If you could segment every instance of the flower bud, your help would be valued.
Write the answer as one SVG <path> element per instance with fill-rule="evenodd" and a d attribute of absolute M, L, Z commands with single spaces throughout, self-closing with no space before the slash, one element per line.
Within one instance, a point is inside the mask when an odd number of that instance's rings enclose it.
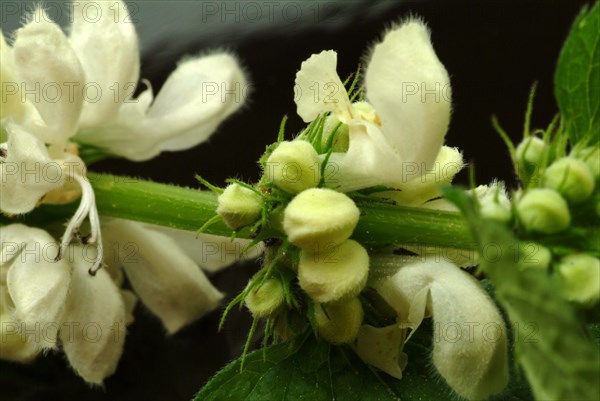
<path fill-rule="evenodd" d="M 254 317 L 259 318 L 267 317 L 277 310 L 277 309 L 285 303 L 285 294 L 282 282 L 275 278 L 269 278 L 262 283 L 257 285 L 251 289 L 245 299 L 246 305 Z"/>
<path fill-rule="evenodd" d="M 552 234 L 566 229 L 570 223 L 570 213 L 566 201 L 555 191 L 551 189 L 536 188 L 527 191 L 519 200 L 517 206 L 517 210 L 520 220 L 527 230 L 537 232 L 548 234 Z"/>
<path fill-rule="evenodd" d="M 289 203 L 284 212 L 283 225 L 284 230 L 291 242 L 303 249 L 314 250 L 318 249 L 319 245 L 329 246 L 341 243 L 350 237 L 358 221 L 360 213 L 353 201 L 345 194 L 328 189 L 320 188 L 314 188 L 301 192 Z"/>
<path fill-rule="evenodd" d="M 511 204 L 506 194 L 504 183 L 500 182 L 494 182 L 490 185 L 481 185 L 474 189 L 475 195 L 478 199 L 480 206 L 480 212 L 483 217 L 502 222 L 508 222 L 511 218 Z"/>
<path fill-rule="evenodd" d="M 600 259 L 586 254 L 573 254 L 565 257 L 560 260 L 556 267 L 559 276 L 562 293 L 566 299 L 584 304 L 592 304 L 597 302 L 600 298 Z"/>
<path fill-rule="evenodd" d="M 521 269 L 535 269 L 546 270 L 549 266 L 552 259 L 552 255 L 549 249 L 535 242 L 523 242 L 518 244 L 518 264 Z"/>
<path fill-rule="evenodd" d="M 313 299 L 321 303 L 331 302 L 358 295 L 366 284 L 369 267 L 369 257 L 366 249 L 357 242 L 352 240 L 348 240 L 339 245 L 327 246 L 316 252 L 301 251 L 298 272 L 299 283 L 302 289 Z"/>
<path fill-rule="evenodd" d="M 352 299 L 321 305 L 315 307 L 315 321 L 319 335 L 328 342 L 336 344 L 350 343 L 355 339 L 361 326 L 363 319 L 363 308 L 358 298 L 350 298 Z"/>
<path fill-rule="evenodd" d="M 256 221 L 260 216 L 263 204 L 261 196 L 255 192 L 236 183 L 232 183 L 226 188 L 223 193 L 218 196 L 218 202 L 217 213 L 223 220 L 228 227 L 234 230 L 250 224 Z"/>
<path fill-rule="evenodd" d="M 319 184 L 321 176 L 320 171 L 320 160 L 316 151 L 309 142 L 302 140 L 290 141 L 292 142 L 285 141 L 280 143 L 276 149 L 271 154 L 267 160 L 265 169 L 266 174 L 269 181 L 274 183 L 277 187 L 289 193 L 294 194 L 298 193 L 306 189 L 315 187 Z"/>
<path fill-rule="evenodd" d="M 335 129 L 339 126 L 335 135 L 337 136 L 333 140 L 332 146 L 334 152 L 347 152 L 349 147 L 349 128 L 347 124 L 342 124 L 335 114 L 332 114 L 326 118 L 325 123 L 323 129 L 323 134 L 322 145 L 325 146 L 329 140 L 329 137 L 333 134 Z"/>
<path fill-rule="evenodd" d="M 516 157 L 519 164 L 529 165 L 533 165 L 537 166 L 541 163 L 543 158 L 545 154 L 548 150 L 548 146 L 543 140 L 538 137 L 532 136 L 526 138 L 517 146 L 516 151 Z"/>
<path fill-rule="evenodd" d="M 574 156 L 586 163 L 595 178 L 598 178 L 600 175 L 600 147 L 590 147 L 579 150 Z"/>
<path fill-rule="evenodd" d="M 565 197 L 569 201 L 573 203 L 579 203 L 586 200 L 593 193 L 594 187 L 594 177 L 588 166 L 581 160 L 571 157 L 563 157 L 550 165 L 544 172 L 544 186 L 555 190 Z"/>

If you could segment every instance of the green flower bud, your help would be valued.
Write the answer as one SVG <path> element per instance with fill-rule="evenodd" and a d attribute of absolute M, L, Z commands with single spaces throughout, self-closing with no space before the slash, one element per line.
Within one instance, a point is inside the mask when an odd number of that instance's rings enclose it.
<path fill-rule="evenodd" d="M 563 157 L 550 165 L 544 172 L 544 186 L 556 190 L 572 203 L 579 203 L 586 200 L 593 193 L 594 187 L 594 177 L 588 166 L 581 160 L 571 157 Z"/>
<path fill-rule="evenodd" d="M 537 269 L 544 270 L 548 268 L 552 259 L 552 255 L 549 249 L 535 242 L 521 242 L 518 247 L 518 264 L 521 269 Z"/>
<path fill-rule="evenodd" d="M 321 176 L 320 167 L 320 160 L 316 151 L 309 142 L 302 140 L 290 141 L 285 141 L 280 143 L 267 160 L 265 168 L 265 173 L 269 182 L 273 182 L 277 187 L 289 193 L 294 194 L 298 193 L 306 189 L 315 187 L 319 184 Z"/>
<path fill-rule="evenodd" d="M 348 240 L 339 245 L 327 246 L 320 250 L 315 252 L 301 251 L 298 272 L 299 283 L 302 289 L 313 299 L 321 303 L 331 302 L 346 298 L 353 297 L 359 294 L 365 286 L 368 277 L 369 263 L 369 257 L 366 249 L 357 242 L 352 240 Z"/>
<path fill-rule="evenodd" d="M 363 308 L 358 298 L 352 298 L 348 300 L 315 306 L 315 321 L 319 335 L 328 342 L 336 344 L 350 343 L 356 338 L 363 320 Z"/>
<path fill-rule="evenodd" d="M 339 125 L 341 122 L 340 121 L 335 114 L 332 114 L 326 118 L 323 130 L 323 134 L 322 145 L 325 146 L 336 128 L 340 125 L 335 135 L 336 135 L 332 145 L 334 152 L 347 152 L 349 145 L 349 129 L 348 125 L 344 124 Z"/>
<path fill-rule="evenodd" d="M 223 193 L 218 196 L 218 202 L 217 213 L 223 220 L 228 227 L 234 230 L 253 223 L 258 219 L 261 214 L 263 204 L 262 197 L 257 193 L 236 183 L 232 183 L 226 188 Z"/>
<path fill-rule="evenodd" d="M 548 150 L 548 146 L 543 140 L 535 136 L 531 136 L 526 138 L 517 146 L 516 150 L 516 154 L 517 162 L 522 165 L 532 165 L 537 166 L 541 163 L 544 156 Z"/>
<path fill-rule="evenodd" d="M 267 317 L 272 314 L 284 304 L 285 300 L 285 294 L 282 282 L 275 278 L 270 278 L 252 288 L 246 297 L 245 300 L 246 305 L 254 317 L 259 318 Z"/>
<path fill-rule="evenodd" d="M 284 212 L 283 227 L 290 241 L 301 248 L 309 250 L 317 250 L 319 246 L 329 246 L 341 243 L 350 237 L 358 221 L 360 213 L 353 201 L 345 194 L 328 189 L 320 188 L 314 188 L 301 192 L 289 203 Z"/>
<path fill-rule="evenodd" d="M 590 255 L 584 254 L 572 254 L 561 259 L 556 267 L 560 281 L 562 293 L 566 299 L 584 304 L 592 304 L 597 302 L 600 298 L 600 260 Z"/>
<path fill-rule="evenodd" d="M 596 179 L 600 176 L 600 147 L 595 147 L 590 147 L 579 150 L 571 154 L 571 155 L 585 162 Z"/>
<path fill-rule="evenodd" d="M 571 220 L 569 210 L 566 201 L 555 191 L 551 189 L 539 188 L 529 190 L 520 197 L 517 206 L 517 211 L 521 222 L 527 230 L 547 234 L 552 234 L 566 229 L 569 225 Z"/>

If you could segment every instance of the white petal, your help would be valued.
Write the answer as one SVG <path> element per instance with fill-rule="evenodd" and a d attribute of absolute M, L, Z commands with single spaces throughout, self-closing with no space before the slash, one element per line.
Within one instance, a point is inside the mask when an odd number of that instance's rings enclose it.
<path fill-rule="evenodd" d="M 222 122 L 241 107 L 245 100 L 248 89 L 248 84 L 243 72 L 235 59 L 227 54 L 216 54 L 183 61 L 166 81 L 154 102 L 144 116 L 147 99 L 143 99 L 142 104 L 126 103 L 121 107 L 118 121 L 101 129 L 83 131 L 77 138 L 79 141 L 100 147 L 112 153 L 132 160 L 139 161 L 150 159 L 163 151 L 176 151 L 190 148 L 208 139 Z"/>
<path fill-rule="evenodd" d="M 19 214 L 31 211 L 43 195 L 52 190 L 62 187 L 64 181 L 61 166 L 50 158 L 44 144 L 34 136 L 30 134 L 19 126 L 11 123 L 6 127 L 9 134 L 6 151 L 7 156 L 3 163 L 0 163 L 0 211 L 9 214 Z"/>
<path fill-rule="evenodd" d="M 177 244 L 196 264 L 209 273 L 213 273 L 231 265 L 237 261 L 250 259 L 259 257 L 263 252 L 264 248 L 261 242 L 246 252 L 243 252 L 252 241 L 244 239 L 236 239 L 232 240 L 231 238 L 207 234 L 196 234 L 195 232 L 180 230 L 159 226 L 145 224 L 144 226 L 151 230 L 160 232 L 175 240 Z"/>
<path fill-rule="evenodd" d="M 376 45 L 372 52 L 365 76 L 366 97 L 380 116 L 384 133 L 404 162 L 425 163 L 426 169 L 430 168 L 439 151 L 449 124 L 451 106 L 449 77 L 444 67 L 438 59 L 432 47 L 428 30 L 422 22 L 412 19 L 388 32 L 382 42 Z"/>
<path fill-rule="evenodd" d="M 66 260 L 54 261 L 58 248 L 56 241 L 44 230 L 29 227 L 19 224 L 11 224 L 0 229 L 1 237 L 1 247 L 0 256 L 3 264 L 9 265 L 6 283 L 12 301 L 14 305 L 14 319 L 39 348 L 54 348 L 56 341 L 56 335 L 60 326 L 60 319 L 65 303 L 70 282 L 71 267 Z"/>
<path fill-rule="evenodd" d="M 210 282 L 198 266 L 180 249 L 175 241 L 166 235 L 146 228 L 141 224 L 131 221 L 114 219 L 104 226 L 104 235 L 112 241 L 123 247 L 129 244 L 134 244 L 134 253 L 122 259 L 122 263 L 132 287 L 145 305 L 162 320 L 169 333 L 174 333 L 184 326 L 216 308 L 223 296 Z"/>
<path fill-rule="evenodd" d="M 125 309 L 123 300 L 118 289 L 107 272 L 101 269 L 94 277 L 87 273 L 90 262 L 84 247 L 78 246 L 70 246 L 74 266 L 70 291 L 60 335 L 63 349 L 72 367 L 85 381 L 95 384 L 101 384 L 105 378 L 114 373 L 123 350 L 125 335 Z"/>
<path fill-rule="evenodd" d="M 89 96 L 86 96 L 81 122 L 82 127 L 91 127 L 101 125 L 117 117 L 117 113 L 123 101 L 131 98 L 138 82 L 139 76 L 140 60 L 137 36 L 133 22 L 129 19 L 129 13 L 125 4 L 119 0 L 101 2 L 90 0 L 74 1 L 73 22 L 69 39 L 74 50 L 82 64 L 85 71 L 87 84 L 89 88 Z"/>
<path fill-rule="evenodd" d="M 84 72 L 79 61 L 68 40 L 58 25 L 52 22 L 42 9 L 38 9 L 23 28 L 16 31 L 16 39 L 13 46 L 14 58 L 14 63 L 19 75 L 18 79 L 27 89 L 26 95 L 28 100 L 33 103 L 45 123 L 45 127 L 36 127 L 36 133 L 45 143 L 64 143 L 75 134 L 83 102 L 83 85 L 85 81 Z"/>
<path fill-rule="evenodd" d="M 295 85 L 295 100 L 297 107 L 297 114 L 306 122 L 313 121 L 320 114 L 328 112 L 334 112 L 341 122 L 345 122 L 352 118 L 352 107 L 345 88 L 336 71 L 337 61 L 337 52 L 330 50 L 313 55 L 302 63 L 301 68 L 296 74 Z"/>
<path fill-rule="evenodd" d="M 434 341 L 433 358 L 434 364 L 440 373 L 452 388 L 461 396 L 471 400 L 483 399 L 502 390 L 508 381 L 507 349 L 507 337 L 504 322 L 497 308 L 478 281 L 449 262 L 430 260 L 410 262 L 401 267 L 394 276 L 375 285 L 378 291 L 387 302 L 396 309 L 400 317 L 411 320 L 410 314 L 416 314 L 415 301 L 418 300 L 418 309 L 425 310 L 430 308 L 434 321 Z M 423 303 L 422 295 L 424 290 L 429 292 L 429 303 Z M 411 308 L 409 316 L 405 313 Z"/>
<path fill-rule="evenodd" d="M 402 371 L 405 367 L 408 361 L 406 353 L 402 352 L 406 334 L 406 329 L 402 328 L 397 324 L 379 328 L 368 325 L 363 325 L 360 330 L 356 340 L 356 351 L 358 356 L 365 362 L 381 370 L 398 379 L 402 379 Z"/>
<path fill-rule="evenodd" d="M 29 337 L 19 331 L 21 326 L 11 318 L 11 316 L 7 313 L 0 313 L 0 337 L 2 341 L 0 348 L 0 359 L 18 362 L 27 362 L 32 360 L 42 349 Z M 0 289 L 0 291 L 7 291 L 4 289 Z"/>
<path fill-rule="evenodd" d="M 333 153 L 328 163 L 325 177 L 326 185 L 343 192 L 347 192 L 387 183 L 401 181 L 403 174 L 403 164 L 397 153 L 392 148 L 380 129 L 375 123 L 359 120 L 353 120 L 349 126 L 350 144 L 346 154 Z"/>

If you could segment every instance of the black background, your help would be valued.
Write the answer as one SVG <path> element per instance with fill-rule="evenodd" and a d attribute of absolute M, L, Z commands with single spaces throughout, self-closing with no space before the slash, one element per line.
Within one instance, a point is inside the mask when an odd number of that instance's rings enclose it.
<path fill-rule="evenodd" d="M 517 141 L 521 134 L 526 101 L 531 84 L 538 80 L 538 93 L 534 105 L 533 126 L 545 127 L 557 111 L 553 93 L 553 72 L 561 46 L 578 11 L 587 2 L 570 0 L 520 1 L 465 1 L 383 1 L 321 2 L 318 16 L 314 14 L 316 3 L 300 2 L 307 18 L 290 18 L 276 12 L 273 19 L 256 24 L 250 23 L 248 15 L 230 16 L 203 27 L 204 19 L 194 21 L 187 18 L 177 34 L 166 34 L 143 47 L 141 76 L 150 80 L 157 90 L 181 56 L 225 48 L 236 53 L 250 76 L 254 87 L 251 100 L 243 110 L 228 120 L 208 142 L 187 151 L 164 154 L 150 162 L 136 163 L 120 160 L 106 160 L 93 166 L 92 170 L 137 176 L 163 182 L 197 187 L 193 174 L 199 173 L 213 183 L 221 185 L 226 177 L 233 176 L 247 180 L 257 180 L 259 171 L 256 161 L 266 145 L 274 141 L 282 115 L 289 114 L 289 137 L 302 127 L 301 119 L 294 114 L 293 85 L 295 73 L 304 59 L 324 49 L 335 49 L 338 53 L 338 72 L 343 78 L 354 71 L 368 47 L 390 23 L 396 22 L 412 13 L 423 17 L 432 30 L 432 40 L 438 56 L 450 73 L 453 93 L 453 117 L 445 143 L 462 148 L 466 160 L 475 165 L 478 183 L 486 183 L 495 177 L 514 183 L 509 157 L 503 142 L 491 127 L 490 118 L 495 113 L 508 133 Z M 216 370 L 238 354 L 247 329 L 248 319 L 245 313 L 233 314 L 223 334 L 216 333 L 219 311 L 168 338 L 161 325 L 142 305 L 137 305 L 135 322 L 129 329 L 125 350 L 116 375 L 106 380 L 104 388 L 91 389 L 72 373 L 61 354 L 40 357 L 31 366 L 0 362 L 0 399 L 5 400 L 189 400 Z M 231 296 L 236 294 L 256 267 L 251 264 L 235 266 L 216 275 L 212 281 Z M 154 27 L 144 25 L 144 14 L 139 13 L 140 37 Z M 177 7 L 179 2 L 161 1 L 164 8 Z M 466 184 L 466 174 L 462 173 L 457 180 Z M 161 22 L 155 18 L 155 28 L 161 30 Z M 209 2 L 219 7 L 224 2 Z"/>

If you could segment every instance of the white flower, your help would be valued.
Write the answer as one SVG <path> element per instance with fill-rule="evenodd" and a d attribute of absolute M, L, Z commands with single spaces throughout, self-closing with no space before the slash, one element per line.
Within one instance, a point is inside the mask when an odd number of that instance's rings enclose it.
<path fill-rule="evenodd" d="M 8 132 L 8 142 L 2 145 L 0 160 L 1 197 L 0 210 L 7 214 L 29 213 L 40 201 L 48 203 L 67 203 L 82 195 L 81 204 L 65 231 L 57 258 L 62 256 L 84 220 L 89 217 L 91 231 L 86 243 L 96 243 L 99 257 L 92 265 L 90 273 L 99 269 L 103 253 L 100 227 L 93 189 L 85 177 L 85 166 L 71 141 L 94 145 L 114 154 L 134 160 L 146 160 L 162 152 L 186 149 L 206 140 L 223 120 L 239 108 L 244 100 L 246 81 L 242 71 L 233 57 L 227 54 L 216 54 L 184 60 L 167 80 L 155 100 L 149 88 L 136 99 L 130 99 L 139 77 L 139 51 L 134 25 L 122 17 L 128 12 L 125 3 L 118 1 L 94 3 L 101 13 L 97 22 L 85 18 L 85 8 L 90 1 L 73 2 L 73 23 L 68 37 L 40 8 L 35 11 L 24 26 L 16 31 L 13 47 L 6 45 L 3 35 L 1 39 L 3 96 L 2 128 Z M 206 95 L 208 84 L 218 87 L 218 95 Z"/>
<path fill-rule="evenodd" d="M 418 177 L 431 168 L 441 148 L 450 118 L 450 87 L 448 74 L 436 56 L 431 44 L 428 30 L 422 22 L 412 19 L 387 33 L 383 41 L 375 46 L 370 56 L 364 81 L 367 103 L 352 104 L 336 71 L 337 53 L 330 50 L 312 56 L 304 62 L 296 77 L 297 97 L 296 95 L 297 112 L 305 122 L 313 121 L 321 114 L 330 112 L 349 128 L 349 145 L 346 153 L 333 153 L 330 160 L 337 169 L 328 179 L 330 185 L 341 191 L 350 191 L 376 185 L 405 182 Z"/>
<path fill-rule="evenodd" d="M 507 336 L 505 324 L 496 306 L 476 279 L 448 261 L 419 257 L 412 260 L 401 261 L 395 256 L 384 256 L 372 259 L 372 265 L 393 266 L 396 271 L 385 277 L 372 280 L 371 284 L 391 307 L 396 311 L 398 318 L 397 330 L 408 328 L 412 329 L 411 335 L 419 326 L 424 318 L 431 316 L 434 322 L 433 363 L 446 382 L 461 396 L 471 400 L 483 399 L 499 392 L 506 386 L 508 379 L 507 348 Z M 402 371 L 389 361 L 391 357 L 402 363 L 402 357 L 397 352 L 391 355 L 382 353 L 379 357 L 363 350 L 371 359 L 366 361 L 396 377 Z M 398 335 L 396 343 L 404 338 Z"/>
<path fill-rule="evenodd" d="M 70 244 L 64 258 L 54 262 L 54 254 L 59 245 L 46 231 L 17 224 L 0 227 L 0 316 L 3 341 L 0 358 L 18 361 L 29 361 L 42 350 L 56 348 L 58 339 L 73 369 L 88 382 L 98 384 L 114 372 L 122 352 L 125 338 L 125 325 L 133 321 L 132 312 L 137 298 L 130 292 L 119 288 L 123 280 L 123 270 L 136 293 L 147 307 L 160 318 L 169 333 L 173 333 L 217 307 L 223 295 L 212 285 L 193 259 L 181 250 L 173 239 L 149 226 L 129 221 L 113 219 L 103 224 L 108 252 L 104 255 L 107 268 L 99 271 L 95 277 L 88 275 L 86 266 L 96 258 L 97 248 Z M 209 269 L 214 271 L 239 258 L 247 242 L 237 242 L 226 249 L 222 248 L 227 238 L 208 236 L 195 241 L 195 246 L 201 249 Z M 218 252 L 210 251 L 216 245 Z"/>

